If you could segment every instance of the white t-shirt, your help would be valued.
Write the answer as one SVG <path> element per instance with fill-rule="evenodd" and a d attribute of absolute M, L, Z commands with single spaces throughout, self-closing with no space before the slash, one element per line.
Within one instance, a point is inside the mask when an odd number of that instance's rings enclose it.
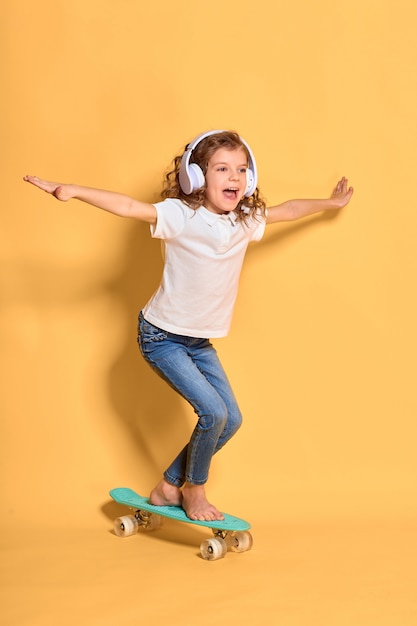
<path fill-rule="evenodd" d="M 201 338 L 216 338 L 226 336 L 229 330 L 238 288 L 239 277 L 246 250 L 249 242 L 261 240 L 265 229 L 265 219 L 260 215 L 257 219 L 249 218 L 247 225 L 237 220 L 235 214 L 219 215 L 209 211 L 204 207 L 193 210 L 177 199 L 169 198 L 155 205 L 157 212 L 157 224 L 151 227 L 152 237 L 163 239 L 165 246 L 165 260 L 163 274 L 160 286 L 143 309 L 145 319 L 162 329 L 177 334 Z"/>

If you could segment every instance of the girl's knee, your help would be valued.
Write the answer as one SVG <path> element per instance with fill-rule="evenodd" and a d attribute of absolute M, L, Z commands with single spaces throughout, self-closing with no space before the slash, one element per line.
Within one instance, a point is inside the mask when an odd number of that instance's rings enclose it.
<path fill-rule="evenodd" d="M 229 413 L 225 426 L 222 433 L 221 438 L 225 443 L 236 434 L 236 433 L 240 428 L 242 424 L 242 415 L 239 410 Z"/>
<path fill-rule="evenodd" d="M 199 419 L 199 427 L 203 430 L 207 431 L 211 430 L 215 430 L 220 433 L 225 428 L 227 421 L 227 411 L 219 412 L 202 415 Z"/>
<path fill-rule="evenodd" d="M 205 405 L 201 406 L 199 412 L 199 426 L 204 430 L 212 430 L 221 433 L 226 425 L 228 418 L 228 412 L 227 407 L 220 397 L 210 398 L 209 402 L 204 403 Z"/>

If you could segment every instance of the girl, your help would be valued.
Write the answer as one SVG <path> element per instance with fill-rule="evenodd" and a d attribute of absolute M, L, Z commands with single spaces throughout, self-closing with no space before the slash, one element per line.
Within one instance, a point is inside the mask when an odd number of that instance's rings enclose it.
<path fill-rule="evenodd" d="M 139 315 L 138 340 L 141 353 L 155 371 L 193 406 L 198 419 L 190 440 L 164 473 L 162 479 L 151 492 L 150 501 L 157 505 L 181 505 L 191 519 L 205 521 L 224 519 L 222 513 L 207 500 L 205 490 L 211 459 L 237 431 L 242 419 L 235 397 L 210 339 L 224 336 L 228 333 L 242 264 L 248 244 L 262 238 L 266 224 L 297 219 L 322 211 L 340 209 L 348 203 L 353 193 L 344 177 L 338 182 L 330 198 L 321 200 L 291 200 L 267 209 L 257 187 L 257 171 L 255 159 L 249 146 L 237 133 L 226 131 L 210 131 L 200 135 L 186 147 L 184 153 L 174 159 L 173 168 L 166 176 L 162 202 L 151 204 L 138 201 L 122 194 L 70 184 L 60 184 L 43 180 L 33 176 L 25 176 L 24 180 L 64 201 L 74 198 L 123 217 L 130 217 L 150 223 L 151 236 L 164 240 L 165 260 L 161 284 Z"/>

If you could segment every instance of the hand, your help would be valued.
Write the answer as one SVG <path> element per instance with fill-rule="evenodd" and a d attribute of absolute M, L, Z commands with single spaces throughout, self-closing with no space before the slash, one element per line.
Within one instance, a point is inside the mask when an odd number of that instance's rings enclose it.
<path fill-rule="evenodd" d="M 337 184 L 331 195 L 332 204 L 332 208 L 337 209 L 342 208 L 348 204 L 350 200 L 353 193 L 353 187 L 347 187 L 348 181 L 344 176 Z"/>
<path fill-rule="evenodd" d="M 44 180 L 39 178 L 35 176 L 24 176 L 24 180 L 30 183 L 48 193 L 52 195 L 61 201 L 68 201 L 72 197 L 69 190 L 69 186 L 62 184 Z"/>

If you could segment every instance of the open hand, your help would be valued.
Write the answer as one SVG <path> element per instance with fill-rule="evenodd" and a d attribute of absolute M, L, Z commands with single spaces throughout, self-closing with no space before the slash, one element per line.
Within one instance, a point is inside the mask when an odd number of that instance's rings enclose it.
<path fill-rule="evenodd" d="M 337 184 L 331 195 L 332 203 L 334 208 L 342 208 L 347 205 L 350 200 L 353 193 L 353 187 L 348 187 L 348 181 L 344 176 Z"/>
<path fill-rule="evenodd" d="M 26 175 L 24 178 L 25 181 L 30 183 L 48 193 L 51 194 L 59 200 L 61 201 L 65 201 L 69 200 L 72 196 L 67 189 L 69 185 L 64 185 L 59 183 L 48 181 L 41 179 L 35 176 Z"/>

